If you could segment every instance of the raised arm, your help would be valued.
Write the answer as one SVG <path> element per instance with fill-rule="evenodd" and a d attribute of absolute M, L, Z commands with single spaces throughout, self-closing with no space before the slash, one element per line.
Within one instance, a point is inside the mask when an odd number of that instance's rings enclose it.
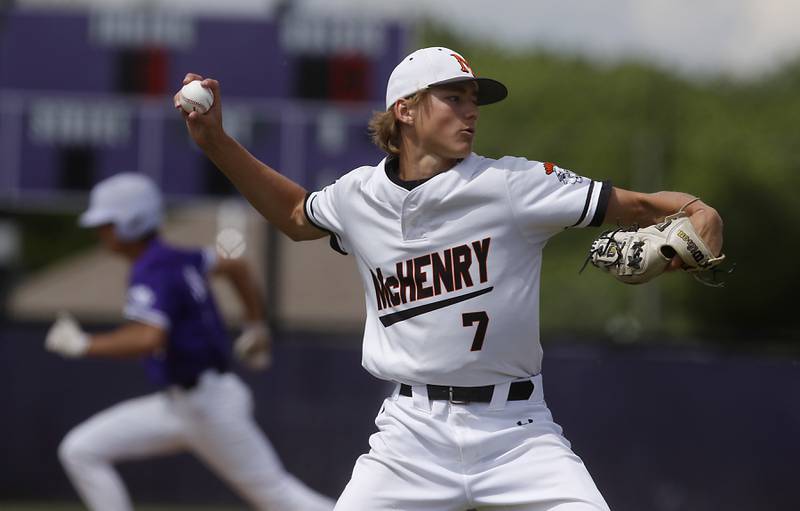
<path fill-rule="evenodd" d="M 302 209 L 307 190 L 257 159 L 236 141 L 225 133 L 222 123 L 222 102 L 219 82 L 212 79 L 204 79 L 199 75 L 188 73 L 184 79 L 183 85 L 195 80 L 201 80 L 203 86 L 211 90 L 215 98 L 211 109 L 205 114 L 194 112 L 187 114 L 180 108 L 179 93 L 174 96 L 174 106 L 183 114 L 189 134 L 212 162 L 223 172 L 239 191 L 261 214 L 264 218 L 292 239 L 297 241 L 321 238 L 328 234 L 314 226 L 308 221 Z"/>
<path fill-rule="evenodd" d="M 641 228 L 660 222 L 666 216 L 676 212 L 683 207 L 698 234 L 715 255 L 720 255 L 722 251 L 723 239 L 723 220 L 716 210 L 712 207 L 700 200 L 694 201 L 694 196 L 680 192 L 664 191 L 653 193 L 641 193 L 614 187 L 610 197 L 604 223 L 623 225 L 638 224 Z M 676 259 L 673 263 L 673 269 L 679 267 L 679 263 Z"/>

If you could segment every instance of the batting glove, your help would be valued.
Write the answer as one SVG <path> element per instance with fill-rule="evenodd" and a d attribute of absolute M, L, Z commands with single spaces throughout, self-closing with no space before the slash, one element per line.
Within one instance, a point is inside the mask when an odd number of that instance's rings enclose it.
<path fill-rule="evenodd" d="M 272 343 L 270 330 L 267 324 L 262 322 L 253 322 L 246 324 L 240 336 L 234 341 L 233 350 L 235 358 L 249 369 L 256 370 L 263 370 L 268 368 L 272 362 L 271 349 Z"/>
<path fill-rule="evenodd" d="M 68 358 L 78 358 L 85 355 L 90 344 L 88 335 L 82 331 L 76 320 L 69 313 L 63 312 L 58 315 L 57 319 L 48 332 L 45 341 L 45 347 L 47 350 Z"/>

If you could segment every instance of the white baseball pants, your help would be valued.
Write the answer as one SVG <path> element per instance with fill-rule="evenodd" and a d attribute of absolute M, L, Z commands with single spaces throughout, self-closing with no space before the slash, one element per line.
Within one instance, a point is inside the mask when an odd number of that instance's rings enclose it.
<path fill-rule="evenodd" d="M 543 398 L 541 375 L 533 377 L 534 392 L 528 401 L 506 401 L 510 383 L 496 385 L 492 403 L 453 404 L 447 401 L 429 401 L 425 386 L 413 387 L 411 397 L 399 395 L 399 388 L 386 400 L 376 419 L 379 431 L 370 437 L 371 451 L 357 460 L 352 477 L 335 507 L 336 511 L 464 511 L 468 509 L 514 511 L 609 511 L 608 507 L 580 458 L 573 453 L 559 426 L 554 422 Z"/>
<path fill-rule="evenodd" d="M 119 461 L 140 459 L 186 451 L 191 452 L 205 463 L 255 509 L 274 511 L 330 511 L 333 507 L 333 501 L 315 492 L 285 471 L 273 448 L 252 417 L 252 398 L 249 390 L 235 374 L 207 371 L 202 375 L 196 387 L 190 390 L 175 388 L 123 402 L 95 415 L 69 432 L 59 447 L 59 457 L 70 479 L 88 508 L 97 511 L 128 511 L 134 509 L 121 479 L 112 464 Z"/>

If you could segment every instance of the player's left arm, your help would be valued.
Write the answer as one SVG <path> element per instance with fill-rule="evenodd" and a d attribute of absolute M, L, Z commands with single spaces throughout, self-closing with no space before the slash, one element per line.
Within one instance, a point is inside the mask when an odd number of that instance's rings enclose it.
<path fill-rule="evenodd" d="M 642 227 L 653 225 L 663 220 L 666 216 L 674 213 L 683 207 L 697 233 L 716 256 L 721 254 L 723 242 L 723 221 L 717 210 L 700 200 L 693 201 L 696 197 L 682 192 L 664 191 L 652 193 L 642 193 L 613 187 L 609 199 L 605 216 L 604 223 L 619 225 L 629 225 L 636 224 Z M 679 261 L 673 261 L 672 266 L 679 267 Z"/>
<path fill-rule="evenodd" d="M 233 287 L 244 310 L 245 320 L 249 322 L 265 322 L 264 303 L 262 295 L 255 283 L 255 277 L 249 265 L 243 259 L 217 258 L 209 270 L 209 275 L 225 278 Z"/>
<path fill-rule="evenodd" d="M 270 329 L 266 320 L 264 302 L 261 292 L 255 284 L 256 280 L 251 268 L 243 259 L 235 259 L 217 258 L 209 269 L 209 274 L 224 277 L 233 287 L 244 309 L 245 321 L 242 331 L 233 344 L 233 352 L 237 359 L 250 369 L 266 369 L 271 363 L 272 341 Z"/>

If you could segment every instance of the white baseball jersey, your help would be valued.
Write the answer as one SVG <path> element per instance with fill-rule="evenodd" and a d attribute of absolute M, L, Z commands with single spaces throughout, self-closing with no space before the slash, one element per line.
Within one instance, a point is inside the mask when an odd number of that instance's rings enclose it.
<path fill-rule="evenodd" d="M 331 232 L 333 247 L 354 255 L 364 285 L 367 315 L 363 346 L 363 366 L 376 377 L 412 385 L 425 384 L 460 386 L 483 386 L 539 374 L 543 354 L 539 339 L 539 291 L 542 250 L 550 237 L 566 228 L 601 224 L 612 186 L 577 175 L 554 165 L 509 156 L 496 160 L 473 154 L 449 170 L 436 175 L 408 191 L 396 177 L 397 159 L 384 159 L 375 167 L 359 167 L 306 199 L 305 212 L 312 224 Z"/>

